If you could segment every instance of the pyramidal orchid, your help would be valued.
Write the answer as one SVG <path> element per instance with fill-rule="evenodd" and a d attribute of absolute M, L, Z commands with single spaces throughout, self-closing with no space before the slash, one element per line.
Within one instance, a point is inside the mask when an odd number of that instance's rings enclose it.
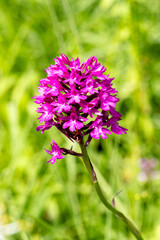
<path fill-rule="evenodd" d="M 40 80 L 40 84 L 38 88 L 39 95 L 34 97 L 35 103 L 39 105 L 36 111 L 42 115 L 38 118 L 41 125 L 37 126 L 37 131 L 41 130 L 42 133 L 52 127 L 56 127 L 59 131 L 67 137 L 73 142 L 76 142 L 80 145 L 81 153 L 74 152 L 72 149 L 67 149 L 58 146 L 58 144 L 52 139 L 51 151 L 45 149 L 46 152 L 53 156 L 51 158 L 48 162 L 53 164 L 58 159 L 64 158 L 64 155 L 69 154 L 82 157 L 82 161 L 86 167 L 100 199 L 107 208 L 115 215 L 126 224 L 137 239 L 143 239 L 140 233 L 130 221 L 120 212 L 113 207 L 105 198 L 101 190 L 92 164 L 87 152 L 87 147 L 93 138 L 97 139 L 101 138 L 105 139 L 112 133 L 120 135 L 127 132 L 127 129 L 119 125 L 119 121 L 121 120 L 121 114 L 115 110 L 116 105 L 119 100 L 117 97 L 117 91 L 112 86 L 113 78 L 105 74 L 106 68 L 98 62 L 97 58 L 93 56 L 81 64 L 79 58 L 70 60 L 63 54 L 62 54 L 54 60 L 56 64 L 50 65 L 46 70 L 47 75 L 46 78 Z"/>
<path fill-rule="evenodd" d="M 116 104 L 119 100 L 117 97 L 117 91 L 112 86 L 112 80 L 115 78 L 110 78 L 109 75 L 105 75 L 106 68 L 100 64 L 95 56 L 89 58 L 89 59 L 81 64 L 79 58 L 69 60 L 63 53 L 55 59 L 55 65 L 52 65 L 46 69 L 47 76 L 45 79 L 41 79 L 38 91 L 41 94 L 35 97 L 35 103 L 40 104 L 36 112 L 41 113 L 39 120 L 40 124 L 45 123 L 37 127 L 37 130 L 42 132 L 54 126 L 64 134 L 68 136 L 68 138 L 79 143 L 83 143 L 84 136 L 88 136 L 84 146 L 88 146 L 92 138 L 98 139 L 101 137 L 106 140 L 108 134 L 114 133 L 119 134 L 127 133 L 125 132 L 128 130 L 118 125 L 122 115 L 115 110 Z M 52 148 L 52 155 L 57 152 L 57 148 L 56 147 L 54 152 Z M 63 158 L 63 153 L 63 148 L 61 148 L 62 151 L 61 158 Z M 50 163 L 54 163 L 56 161 L 49 161 Z M 57 160 L 61 157 L 58 154 Z"/>

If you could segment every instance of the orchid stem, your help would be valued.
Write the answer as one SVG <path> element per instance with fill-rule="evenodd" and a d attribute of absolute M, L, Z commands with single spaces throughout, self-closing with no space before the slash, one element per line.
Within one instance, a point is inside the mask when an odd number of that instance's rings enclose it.
<path fill-rule="evenodd" d="M 88 171 L 90 177 L 97 193 L 101 201 L 105 206 L 107 208 L 116 216 L 125 224 L 136 238 L 136 239 L 141 240 L 143 240 L 143 238 L 141 234 L 130 220 L 122 213 L 113 207 L 112 206 L 107 200 L 102 191 L 99 184 L 97 179 L 96 174 L 93 167 L 89 157 L 85 146 L 83 142 L 79 144 L 83 155 L 82 158 L 82 160 L 84 164 Z"/>

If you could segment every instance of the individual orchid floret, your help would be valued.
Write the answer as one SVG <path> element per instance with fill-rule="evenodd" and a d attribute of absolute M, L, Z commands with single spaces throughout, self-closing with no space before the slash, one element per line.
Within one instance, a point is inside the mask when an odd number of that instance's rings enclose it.
<path fill-rule="evenodd" d="M 93 114 L 101 116 L 102 115 L 104 115 L 96 109 L 96 105 L 98 104 L 98 99 L 96 98 L 94 99 L 90 102 L 86 102 L 86 101 L 81 102 L 82 112 L 86 113 L 92 118 L 93 118 Z"/>
<path fill-rule="evenodd" d="M 76 130 L 77 129 L 79 130 L 80 129 L 84 126 L 83 125 L 82 121 L 86 121 L 89 120 L 81 116 L 78 116 L 75 108 L 73 106 L 70 116 L 61 118 L 62 119 L 69 120 L 67 121 L 63 124 L 63 127 L 64 129 L 69 127 L 69 130 L 72 132 Z"/>
<path fill-rule="evenodd" d="M 85 94 L 87 93 L 92 94 L 96 93 L 94 92 L 98 93 L 98 90 L 95 89 L 99 87 L 99 86 L 98 82 L 93 80 L 91 75 L 85 82 L 80 85 L 83 86 L 83 87 L 81 91 L 82 92 Z"/>
<path fill-rule="evenodd" d="M 116 103 L 120 100 L 118 99 L 114 96 L 110 95 L 108 92 L 103 90 L 103 92 L 102 90 L 99 97 L 100 97 L 101 106 L 100 104 L 102 110 L 107 111 L 109 111 L 111 107 L 115 108 L 116 107 Z"/>
<path fill-rule="evenodd" d="M 74 86 L 74 84 L 81 85 L 80 79 L 82 78 L 76 74 L 78 73 L 74 70 L 72 70 L 72 71 L 67 79 L 64 80 L 64 83 L 68 83 L 70 86 Z"/>
<path fill-rule="evenodd" d="M 58 97 L 57 102 L 50 103 L 52 104 L 53 107 L 54 105 L 54 111 L 58 113 L 67 112 L 69 112 L 71 108 L 71 106 L 66 103 L 66 99 L 65 96 L 60 93 Z"/>
<path fill-rule="evenodd" d="M 65 95 L 69 100 L 68 99 L 68 104 L 74 104 L 78 103 L 78 105 L 81 101 L 82 100 L 88 99 L 86 98 L 88 97 L 80 93 L 80 91 L 75 88 L 75 87 L 74 85 L 71 89 L 71 92 L 70 93 L 66 93 Z"/>
<path fill-rule="evenodd" d="M 124 133 L 125 135 L 127 133 L 127 129 L 120 126 L 119 125 L 117 122 L 111 126 L 111 131 L 116 134 L 120 135 Z"/>
<path fill-rule="evenodd" d="M 50 129 L 53 126 L 57 128 L 60 132 L 66 136 L 73 142 L 75 141 L 79 143 L 84 142 L 85 136 L 89 136 L 84 144 L 87 146 L 93 138 L 98 140 L 101 136 L 105 140 L 111 133 L 120 134 L 124 133 L 128 130 L 118 125 L 122 115 L 116 111 L 116 105 L 119 100 L 116 96 L 118 92 L 112 87 L 112 82 L 114 78 L 111 78 L 109 74 L 105 75 L 106 68 L 100 64 L 95 56 L 91 57 L 81 64 L 79 58 L 69 60 L 64 54 L 62 54 L 54 60 L 56 65 L 51 65 L 46 69 L 47 77 L 40 80 L 40 84 L 38 88 L 39 96 L 35 96 L 35 103 L 40 104 L 36 112 L 41 113 L 39 119 L 40 124 L 45 123 L 37 127 L 37 131 L 41 130 L 42 134 L 46 130 Z M 77 155 L 74 151 L 61 148 L 61 154 L 68 154 Z M 51 161 L 54 162 L 55 158 L 53 157 Z M 55 142 L 52 146 L 56 147 Z M 58 157 L 58 154 L 53 155 Z"/>
<path fill-rule="evenodd" d="M 62 156 L 63 150 L 61 150 L 57 144 L 53 139 L 52 142 L 54 144 L 50 144 L 51 146 L 51 151 L 45 149 L 45 150 L 48 154 L 52 155 L 52 158 L 46 163 L 51 162 L 52 164 L 57 160 L 55 159 L 60 159 L 64 158 L 63 154 Z"/>
<path fill-rule="evenodd" d="M 39 123 L 40 122 L 41 124 L 44 120 L 46 122 L 52 119 L 53 117 L 53 108 L 50 104 L 46 103 L 45 105 L 41 105 L 41 107 L 37 109 L 38 114 L 39 113 L 43 113 L 42 114 L 38 119 L 40 119 Z"/>
<path fill-rule="evenodd" d="M 110 130 L 107 130 L 109 129 L 103 127 L 103 121 L 101 117 L 97 117 L 93 124 L 89 127 L 89 129 L 93 129 L 90 134 L 91 136 L 92 137 L 96 139 L 99 139 L 100 136 L 104 139 L 108 138 L 107 137 L 106 133 L 107 134 L 111 134 Z"/>
<path fill-rule="evenodd" d="M 37 131 L 41 130 L 41 134 L 42 133 L 46 130 L 50 129 L 54 124 L 55 126 L 55 122 L 51 119 L 52 120 L 46 121 L 44 125 L 41 125 L 36 128 Z"/>

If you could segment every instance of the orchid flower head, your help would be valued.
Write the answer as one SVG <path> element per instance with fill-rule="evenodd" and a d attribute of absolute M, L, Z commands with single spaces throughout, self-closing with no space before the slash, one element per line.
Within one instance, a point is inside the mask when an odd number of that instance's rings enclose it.
<path fill-rule="evenodd" d="M 37 112 L 41 114 L 39 118 L 38 117 L 40 124 L 45 123 L 37 127 L 37 131 L 41 130 L 42 134 L 46 130 L 50 129 L 53 125 L 55 127 L 72 141 L 80 143 L 84 140 L 85 136 L 89 136 L 88 137 L 85 143 L 87 147 L 93 138 L 97 139 L 101 138 L 106 139 L 108 135 L 114 133 L 119 135 L 124 133 L 126 134 L 127 129 L 119 126 L 119 122 L 121 119 L 121 114 L 115 110 L 119 98 L 117 98 L 117 91 L 112 86 L 112 82 L 114 78 L 110 78 L 109 74 L 105 75 L 106 68 L 98 62 L 97 58 L 94 55 L 84 62 L 80 63 L 79 58 L 69 60 L 67 56 L 61 54 L 60 56 L 54 59 L 55 65 L 51 65 L 46 69 L 47 77 L 40 80 L 40 84 L 38 88 L 39 95 L 34 97 L 35 99 L 35 103 L 39 105 Z M 65 157 L 61 154 L 68 154 L 77 155 L 71 150 L 67 150 L 63 148 L 59 148 L 56 142 L 53 139 L 51 146 L 51 151 L 47 150 L 45 151 L 53 156 L 49 162 L 54 163 L 56 159 L 59 159 Z"/>

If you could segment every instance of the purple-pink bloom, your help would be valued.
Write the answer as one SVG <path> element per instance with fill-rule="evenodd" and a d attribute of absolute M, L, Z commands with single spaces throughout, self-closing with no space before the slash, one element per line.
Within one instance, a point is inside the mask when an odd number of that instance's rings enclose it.
<path fill-rule="evenodd" d="M 55 127 L 72 141 L 76 141 L 82 143 L 84 135 L 88 135 L 88 138 L 86 142 L 86 146 L 88 145 L 92 138 L 99 139 L 99 137 L 106 139 L 108 134 L 114 133 L 119 135 L 126 132 L 128 130 L 118 125 L 122 115 L 116 111 L 116 105 L 119 100 L 116 96 L 118 92 L 112 86 L 113 77 L 112 79 L 109 74 L 105 75 L 106 68 L 98 62 L 97 58 L 93 56 L 81 64 L 79 58 L 69 60 L 63 53 L 60 56 L 54 59 L 55 63 L 46 68 L 47 77 L 40 80 L 40 84 L 38 88 L 39 96 L 35 96 L 35 103 L 39 105 L 37 112 L 42 114 L 38 118 L 41 125 L 37 127 L 37 131 L 41 130 L 42 134 L 46 130 L 50 129 L 53 125 Z M 53 141 L 52 150 L 53 156 L 51 162 L 54 162 L 56 158 L 62 157 L 62 154 L 75 153 L 72 151 L 61 148 Z M 47 150 L 50 154 L 52 152 Z"/>
<path fill-rule="evenodd" d="M 54 105 L 54 111 L 56 112 L 57 110 L 57 113 L 62 113 L 63 111 L 68 112 L 70 111 L 71 107 L 70 105 L 66 104 L 66 99 L 64 95 L 60 94 L 59 95 L 57 99 L 57 102 L 50 103 L 52 104 L 53 107 Z"/>
<path fill-rule="evenodd" d="M 73 106 L 72 113 L 71 112 L 70 116 L 61 118 L 59 119 L 65 120 L 63 119 L 67 120 L 63 125 L 63 127 L 64 129 L 69 127 L 69 130 L 72 132 L 76 130 L 74 129 L 78 129 L 78 130 L 82 128 L 83 127 L 83 123 L 80 121 L 85 121 L 89 120 L 81 116 L 78 117 L 77 112 L 76 114 L 76 110 Z"/>
<path fill-rule="evenodd" d="M 98 82 L 93 80 L 91 75 L 90 77 L 88 77 L 84 83 L 81 83 L 82 88 L 83 87 L 81 91 L 82 92 L 86 94 L 87 93 L 92 94 L 96 92 L 97 94 L 98 92 L 99 91 L 95 89 L 98 88 L 99 85 Z"/>
<path fill-rule="evenodd" d="M 118 99 L 114 96 L 110 95 L 107 91 L 102 90 L 99 95 L 100 100 L 101 104 L 101 109 L 105 111 L 111 110 L 110 109 L 112 106 L 113 108 L 116 107 L 116 103 L 120 100 Z"/>
<path fill-rule="evenodd" d="M 79 92 L 81 91 L 79 91 L 74 87 L 76 86 L 72 86 L 71 91 L 70 93 L 66 93 L 65 95 L 69 100 L 68 99 L 68 104 L 73 104 L 78 103 L 78 104 L 82 101 L 80 100 L 84 100 L 88 97 L 86 96 L 84 96 L 84 95 Z"/>
<path fill-rule="evenodd" d="M 104 139 L 108 138 L 107 137 L 106 133 L 107 134 L 111 134 L 110 130 L 107 130 L 109 129 L 103 127 L 103 119 L 101 117 L 97 117 L 93 124 L 89 127 L 89 129 L 93 129 L 90 134 L 91 136 L 92 137 L 96 139 L 99 139 L 100 136 Z"/>
<path fill-rule="evenodd" d="M 44 120 L 45 122 L 51 120 L 53 117 L 53 108 L 50 104 L 46 103 L 45 105 L 41 105 L 41 107 L 37 108 L 37 112 L 39 113 L 43 113 L 42 114 L 38 119 L 40 119 L 39 123 L 40 122 L 41 124 Z"/>
<path fill-rule="evenodd" d="M 60 159 L 64 158 L 63 154 L 62 156 L 63 150 L 61 150 L 57 144 L 53 139 L 52 142 L 54 144 L 50 144 L 51 146 L 51 151 L 50 151 L 46 149 L 45 150 L 48 154 L 52 155 L 52 158 L 46 163 L 51 162 L 52 164 L 57 160 L 55 159 Z"/>
<path fill-rule="evenodd" d="M 41 130 L 41 134 L 42 133 L 46 130 L 50 129 L 53 125 L 55 125 L 54 121 L 52 119 L 48 121 L 46 121 L 44 125 L 41 125 L 36 128 L 37 131 Z"/>
<path fill-rule="evenodd" d="M 120 135 L 124 133 L 126 134 L 127 133 L 127 129 L 122 127 L 117 124 L 119 123 L 116 123 L 111 126 L 111 131 L 116 134 Z"/>
<path fill-rule="evenodd" d="M 98 104 L 98 99 L 96 98 L 94 99 L 90 102 L 89 103 L 85 101 L 83 101 L 81 102 L 82 112 L 86 113 L 92 118 L 93 118 L 93 114 L 98 115 L 104 115 L 96 109 L 96 105 Z"/>

